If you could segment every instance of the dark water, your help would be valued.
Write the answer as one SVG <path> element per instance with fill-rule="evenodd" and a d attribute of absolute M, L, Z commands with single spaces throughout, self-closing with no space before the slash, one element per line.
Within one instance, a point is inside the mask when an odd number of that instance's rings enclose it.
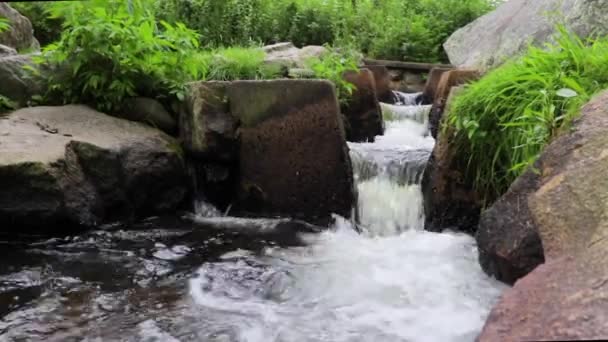
<path fill-rule="evenodd" d="M 0 242 L 0 341 L 171 341 L 172 337 L 184 341 L 207 341 L 210 337 L 198 330 L 199 322 L 204 319 L 191 303 L 187 294 L 188 280 L 203 263 L 215 261 L 226 252 L 241 248 L 256 252 L 278 242 L 249 236 L 219 232 L 186 219 L 165 218 L 149 220 L 131 227 L 108 226 L 103 229 L 78 236 L 47 240 L 33 237 L 24 238 L 22 242 Z"/>

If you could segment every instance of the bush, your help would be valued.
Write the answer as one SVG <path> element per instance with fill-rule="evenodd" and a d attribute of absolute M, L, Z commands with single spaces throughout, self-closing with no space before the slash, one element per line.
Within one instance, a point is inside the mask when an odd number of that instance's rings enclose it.
<path fill-rule="evenodd" d="M 55 4 L 51 11 L 54 16 L 62 17 L 65 21 L 64 30 L 59 41 L 47 46 L 36 60 L 45 69 L 55 70 L 48 79 L 49 87 L 45 98 L 50 99 L 60 98 L 62 103 L 83 103 L 90 104 L 103 111 L 116 111 L 126 97 L 138 95 L 154 97 L 160 94 L 170 94 L 179 98 L 183 97 L 183 86 L 186 81 L 200 78 L 205 73 L 204 64 L 198 63 L 199 57 L 196 51 L 199 37 L 195 32 L 178 23 L 173 26 L 162 21 L 158 25 L 153 12 L 149 9 L 144 0 L 131 0 L 127 2 L 119 0 L 94 0 L 85 2 L 74 2 Z"/>
<path fill-rule="evenodd" d="M 479 81 L 469 86 L 461 96 L 457 97 L 448 116 L 449 126 L 455 127 L 454 142 L 461 153 L 469 156 L 467 177 L 485 197 L 488 202 L 503 194 L 514 180 L 534 162 L 544 147 L 558 134 L 569 127 L 571 122 L 578 114 L 582 105 L 599 91 L 608 87 L 608 38 L 584 41 L 561 27 L 555 43 L 547 45 L 544 49 L 531 47 L 524 57 L 510 62 L 492 71 Z"/>
<path fill-rule="evenodd" d="M 208 80 L 217 80 L 221 81 L 242 80 L 271 79 L 280 76 L 281 71 L 279 66 L 266 65 L 264 62 L 265 54 L 263 50 L 259 48 L 252 48 L 233 47 L 229 48 L 222 48 L 200 53 L 200 62 L 207 66 L 206 71 L 201 79 Z"/>
<path fill-rule="evenodd" d="M 357 58 L 354 52 L 350 50 L 346 50 L 339 51 L 328 47 L 328 52 L 319 58 L 312 58 L 306 61 L 307 67 L 311 69 L 314 73 L 315 78 L 330 80 L 335 85 L 338 98 L 341 104 L 344 104 L 352 94 L 356 87 L 351 83 L 344 80 L 343 76 L 346 71 L 357 71 L 358 67 Z"/>
<path fill-rule="evenodd" d="M 489 0 L 285 0 L 157 0 L 156 4 L 166 21 L 183 21 L 201 34 L 201 43 L 212 47 L 233 45 L 268 44 L 283 41 L 291 41 L 298 46 L 309 45 L 335 45 L 353 44 L 360 50 L 373 57 L 390 59 L 424 61 L 445 61 L 446 57 L 441 45 L 451 33 L 493 8 L 495 1 Z"/>

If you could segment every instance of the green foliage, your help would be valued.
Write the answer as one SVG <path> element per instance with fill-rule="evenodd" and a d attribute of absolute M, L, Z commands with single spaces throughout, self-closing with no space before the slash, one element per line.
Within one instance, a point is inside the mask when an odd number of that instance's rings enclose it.
<path fill-rule="evenodd" d="M 183 86 L 186 81 L 198 79 L 205 73 L 204 64 L 198 63 L 200 58 L 196 52 L 198 45 L 198 34 L 179 23 L 173 25 L 163 22 L 157 23 L 154 13 L 150 9 L 145 0 L 131 0 L 127 1 L 115 0 L 94 0 L 85 2 L 68 2 L 55 4 L 51 10 L 52 15 L 64 18 L 64 30 L 59 41 L 47 46 L 37 61 L 42 67 L 54 70 L 50 75 L 47 99 L 61 98 L 63 103 L 85 103 L 90 104 L 105 112 L 118 110 L 125 97 L 138 95 L 147 96 L 155 96 L 159 94 L 170 94 L 179 98 L 183 97 Z"/>
<path fill-rule="evenodd" d="M 461 153 L 469 156 L 467 175 L 489 202 L 506 191 L 512 182 L 534 162 L 544 147 L 558 134 L 569 127 L 571 122 L 578 114 L 582 105 L 599 91 L 608 87 L 608 38 L 584 41 L 562 27 L 555 43 L 547 45 L 544 49 L 533 47 L 522 58 L 509 62 L 491 72 L 479 81 L 469 86 L 462 95 L 456 98 L 448 117 L 450 126 L 455 127 L 454 142 Z"/>
<path fill-rule="evenodd" d="M 489 0 L 282 0 L 157 0 L 156 4 L 165 21 L 182 21 L 200 33 L 203 45 L 215 46 L 248 45 L 252 43 L 273 43 L 281 41 L 291 41 L 298 46 L 309 45 L 326 45 L 341 46 L 345 44 L 353 44 L 360 50 L 373 57 L 402 60 L 433 61 L 442 61 L 446 59 L 441 45 L 451 33 L 493 8 L 495 1 Z"/>
<path fill-rule="evenodd" d="M 355 86 L 351 83 L 344 80 L 343 76 L 346 71 L 357 71 L 358 69 L 356 55 L 351 51 L 340 51 L 329 48 L 329 51 L 320 58 L 312 58 L 306 61 L 307 67 L 313 70 L 315 77 L 321 79 L 326 79 L 335 84 L 338 98 L 342 104 L 350 97 L 355 89 Z"/>
<path fill-rule="evenodd" d="M 30 20 L 34 29 L 34 35 L 43 47 L 60 39 L 63 21 L 61 17 L 57 17 L 50 14 L 49 11 L 52 5 L 50 2 L 40 1 L 34 1 L 32 2 L 19 2 L 11 3 L 11 6 L 25 16 Z"/>
<path fill-rule="evenodd" d="M 270 79 L 275 78 L 280 74 L 280 67 L 268 66 L 264 64 L 265 53 L 260 48 L 250 48 L 232 47 L 230 48 L 222 48 L 204 52 L 199 54 L 199 63 L 206 66 L 206 72 L 202 75 L 202 79 L 209 80 L 219 80 L 223 81 L 238 80 Z"/>
<path fill-rule="evenodd" d="M 9 21 L 6 18 L 0 17 L 0 33 L 1 33 L 9 29 L 10 27 Z"/>
<path fill-rule="evenodd" d="M 9 111 L 15 110 L 17 108 L 17 104 L 12 101 L 6 97 L 2 95 L 0 95 L 0 114 L 5 113 Z"/>

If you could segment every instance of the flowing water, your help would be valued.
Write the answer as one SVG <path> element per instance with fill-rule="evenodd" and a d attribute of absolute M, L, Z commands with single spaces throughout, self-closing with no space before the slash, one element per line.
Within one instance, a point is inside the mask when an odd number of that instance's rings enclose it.
<path fill-rule="evenodd" d="M 0 341 L 158 341 L 287 342 L 326 341 L 330 342 L 473 341 L 504 286 L 484 275 L 477 263 L 476 245 L 470 236 L 454 233 L 435 234 L 423 231 L 424 216 L 420 184 L 423 171 L 435 141 L 428 134 L 428 107 L 415 105 L 414 96 L 402 95 L 403 106 L 382 105 L 388 120 L 385 134 L 372 143 L 349 143 L 359 195 L 360 226 L 356 227 L 339 216 L 333 228 L 319 234 L 305 224 L 298 239 L 288 238 L 280 234 L 252 235 L 250 230 L 271 232 L 285 222 L 278 220 L 249 220 L 219 217 L 220 213 L 206 206 L 199 206 L 199 216 L 173 220 L 149 219 L 130 231 L 116 225 L 80 236 L 39 242 L 25 241 L 18 245 L 0 242 Z"/>

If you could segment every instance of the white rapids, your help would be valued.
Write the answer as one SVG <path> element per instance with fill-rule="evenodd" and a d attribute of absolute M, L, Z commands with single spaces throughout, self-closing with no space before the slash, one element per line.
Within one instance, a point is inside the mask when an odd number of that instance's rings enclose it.
<path fill-rule="evenodd" d="M 290 248 L 268 247 L 258 254 L 239 250 L 225 254 L 221 261 L 204 264 L 190 281 L 190 295 L 200 316 L 205 318 L 200 329 L 208 341 L 261 342 L 338 342 L 473 341 L 481 329 L 490 309 L 505 288 L 502 284 L 486 276 L 478 266 L 475 240 L 467 235 L 447 232 L 440 234 L 423 231 L 424 214 L 420 184 L 425 165 L 434 144 L 427 127 L 429 106 L 405 106 L 390 109 L 404 115 L 390 114 L 395 121 L 388 121 L 386 134 L 377 138 L 376 143 L 349 143 L 359 195 L 359 212 L 363 233 L 356 233 L 349 221 L 338 217 L 332 230 L 319 234 L 306 235 L 307 246 Z"/>

